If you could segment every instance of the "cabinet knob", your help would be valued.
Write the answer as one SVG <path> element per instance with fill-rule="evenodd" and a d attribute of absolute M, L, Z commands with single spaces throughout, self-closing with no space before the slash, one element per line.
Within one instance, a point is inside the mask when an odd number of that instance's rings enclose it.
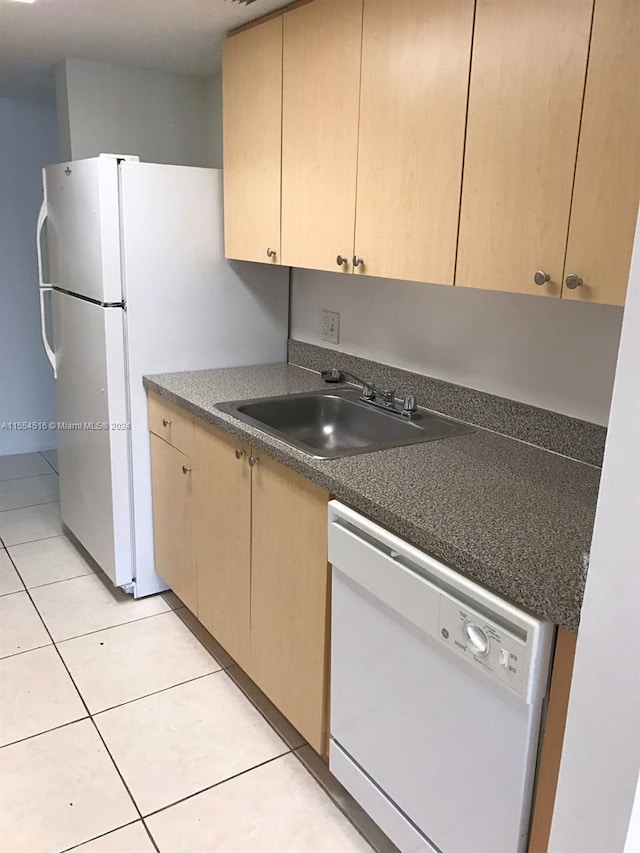
<path fill-rule="evenodd" d="M 338 253 L 336 260 L 337 265 L 340 266 L 344 265 L 348 262 L 348 258 L 339 254 Z"/>
<path fill-rule="evenodd" d="M 364 259 L 356 255 L 354 255 L 353 260 L 353 267 L 357 267 L 365 264 Z"/>
<path fill-rule="evenodd" d="M 164 427 L 167 427 L 171 425 L 171 420 L 169 420 L 165 418 L 163 418 L 162 423 Z"/>
<path fill-rule="evenodd" d="M 267 257 L 271 258 L 275 258 L 276 254 L 276 250 L 275 250 L 271 248 L 267 248 L 267 252 L 266 250 Z"/>
<path fill-rule="evenodd" d="M 542 286 L 550 280 L 550 275 L 543 270 L 537 270 L 534 275 L 534 281 L 536 285 Z"/>
<path fill-rule="evenodd" d="M 182 471 L 185 475 L 191 472 L 192 468 L 188 466 L 183 465 L 182 467 Z"/>
<path fill-rule="evenodd" d="M 245 453 L 243 450 L 237 449 L 236 448 L 235 453 L 236 459 L 240 460 L 243 456 L 244 458 Z"/>
<path fill-rule="evenodd" d="M 574 274 L 569 274 L 565 280 L 565 284 L 568 288 L 573 290 L 577 288 L 583 284 L 583 280 L 578 275 Z"/>
<path fill-rule="evenodd" d="M 255 467 L 253 466 L 257 465 L 259 460 L 255 457 L 254 456 L 250 456 L 248 460 L 250 467 Z"/>

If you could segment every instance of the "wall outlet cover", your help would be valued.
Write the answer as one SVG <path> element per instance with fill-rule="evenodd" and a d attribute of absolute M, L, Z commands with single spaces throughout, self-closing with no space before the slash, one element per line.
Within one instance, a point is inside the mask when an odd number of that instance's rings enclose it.
<path fill-rule="evenodd" d="M 339 313 L 326 310 L 322 310 L 322 319 L 321 336 L 322 340 L 336 344 L 340 343 L 339 342 L 340 316 Z"/>

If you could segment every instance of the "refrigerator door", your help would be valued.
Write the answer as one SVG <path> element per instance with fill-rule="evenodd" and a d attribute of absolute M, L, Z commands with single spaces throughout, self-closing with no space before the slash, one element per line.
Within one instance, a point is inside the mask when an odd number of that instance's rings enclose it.
<path fill-rule="evenodd" d="M 120 308 L 107 308 L 59 291 L 54 291 L 52 309 L 58 378 L 56 382 L 57 443 L 61 475 L 60 480 L 61 512 L 63 522 L 91 555 L 116 586 L 122 586 L 132 581 L 132 560 L 128 410 L 125 359 L 124 311 Z"/>
<path fill-rule="evenodd" d="M 48 166 L 43 170 L 44 196 L 43 209 L 47 220 L 48 284 L 101 304 L 117 304 L 123 301 L 121 277 L 118 180 L 118 159 L 113 155 L 101 155 L 95 158 Z"/>
<path fill-rule="evenodd" d="M 222 171 L 209 169 L 127 162 L 120 167 L 122 215 L 123 262 L 127 308 L 127 343 L 129 371 L 136 568 L 136 596 L 147 595 L 165 587 L 154 571 L 150 465 L 146 396 L 141 379 L 148 374 L 286 361 L 289 269 L 281 266 L 226 261 L 223 246 Z"/>

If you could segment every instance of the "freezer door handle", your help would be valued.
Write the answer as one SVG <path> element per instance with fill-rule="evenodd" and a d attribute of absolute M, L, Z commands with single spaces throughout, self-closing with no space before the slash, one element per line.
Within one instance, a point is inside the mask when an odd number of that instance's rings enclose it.
<path fill-rule="evenodd" d="M 50 283 L 45 283 L 43 279 L 42 239 L 42 233 L 45 222 L 48 216 L 48 208 L 46 194 L 39 211 L 37 222 L 36 240 L 36 244 L 38 271 L 38 284 L 40 288 L 47 287 L 51 287 Z"/>
<path fill-rule="evenodd" d="M 51 293 L 52 289 L 50 286 L 39 287 L 40 309 L 41 331 L 42 340 L 45 352 L 53 370 L 54 375 L 54 379 L 57 379 L 57 367 L 55 354 L 48 340 L 46 326 L 45 299 L 45 292 L 50 291 Z"/>

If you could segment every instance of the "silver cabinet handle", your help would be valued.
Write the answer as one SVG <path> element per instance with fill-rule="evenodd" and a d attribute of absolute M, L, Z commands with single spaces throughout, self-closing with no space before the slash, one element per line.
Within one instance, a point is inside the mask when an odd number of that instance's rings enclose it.
<path fill-rule="evenodd" d="M 361 266 L 359 265 L 364 265 L 364 259 L 356 255 L 354 255 L 353 260 L 353 266 L 356 267 Z"/>
<path fill-rule="evenodd" d="M 568 288 L 573 290 L 577 288 L 583 284 L 583 280 L 578 275 L 574 274 L 569 274 L 565 280 L 565 284 Z"/>
<path fill-rule="evenodd" d="M 276 254 L 276 250 L 275 250 L 271 248 L 267 248 L 267 252 L 266 250 L 267 257 L 271 258 L 275 258 Z"/>
<path fill-rule="evenodd" d="M 182 471 L 185 475 L 191 472 L 192 468 L 184 465 L 182 467 Z"/>
<path fill-rule="evenodd" d="M 344 265 L 348 262 L 348 258 L 339 254 L 338 253 L 336 260 L 337 265 L 340 266 Z"/>
<path fill-rule="evenodd" d="M 256 457 L 252 456 L 250 456 L 248 460 L 250 467 L 254 467 L 258 462 L 259 461 Z"/>
<path fill-rule="evenodd" d="M 550 275 L 543 270 L 537 270 L 534 275 L 534 281 L 536 285 L 542 286 L 550 280 Z"/>
<path fill-rule="evenodd" d="M 171 425 L 171 421 L 165 418 L 163 418 L 162 423 L 164 427 L 167 427 Z"/>
<path fill-rule="evenodd" d="M 243 456 L 244 458 L 245 453 L 243 450 L 237 449 L 235 451 L 235 455 L 236 459 L 240 460 Z"/>

